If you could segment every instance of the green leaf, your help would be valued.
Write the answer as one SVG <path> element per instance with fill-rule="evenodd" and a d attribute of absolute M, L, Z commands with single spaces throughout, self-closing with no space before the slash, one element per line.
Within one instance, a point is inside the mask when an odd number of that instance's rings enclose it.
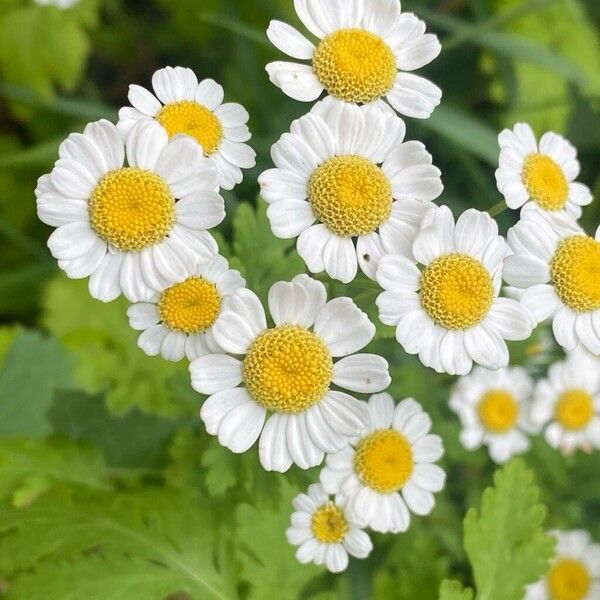
<path fill-rule="evenodd" d="M 39 332 L 23 331 L 18 333 L 6 352 L 3 368 L 0 372 L 0 437 L 14 437 L 19 436 L 44 437 L 51 431 L 46 416 L 55 390 L 62 387 L 68 387 L 70 383 L 71 362 L 66 352 L 55 339 L 44 337 Z"/>
<path fill-rule="evenodd" d="M 464 544 L 472 566 L 478 594 L 478 600 L 522 600 L 525 586 L 539 579 L 546 571 L 555 546 L 552 537 L 546 534 L 542 526 L 546 515 L 546 507 L 538 502 L 539 491 L 534 482 L 534 473 L 527 468 L 522 460 L 516 459 L 495 474 L 494 480 L 495 486 L 484 491 L 480 511 L 472 507 L 467 514 L 464 525 Z"/>
<path fill-rule="evenodd" d="M 463 589 L 462 585 L 459 582 L 451 580 L 444 580 L 440 587 L 440 591 L 439 600 L 472 600 L 473 596 L 471 589 Z"/>
<path fill-rule="evenodd" d="M 125 589 L 146 572 L 154 586 L 144 585 L 145 595 L 133 596 L 150 600 L 163 600 L 167 595 L 182 592 L 207 600 L 234 600 L 234 574 L 228 571 L 230 562 L 221 551 L 225 539 L 218 530 L 219 518 L 212 507 L 195 498 L 167 489 L 154 491 L 138 490 L 135 494 L 88 492 L 47 494 L 26 509 L 8 509 L 0 514 L 0 531 L 4 532 L 0 549 L 0 571 L 6 575 L 21 574 L 9 597 L 34 599 L 86 597 L 91 582 L 98 578 L 108 597 L 115 597 L 121 583 Z M 116 581 L 112 585 L 107 580 L 110 573 Z M 47 590 L 56 590 L 56 595 L 48 595 Z M 28 590 L 22 596 L 18 590 Z"/>

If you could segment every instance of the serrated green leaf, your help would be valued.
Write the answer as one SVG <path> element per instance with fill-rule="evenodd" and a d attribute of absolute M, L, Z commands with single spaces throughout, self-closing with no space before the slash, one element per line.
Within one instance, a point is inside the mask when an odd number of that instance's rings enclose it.
<path fill-rule="evenodd" d="M 546 534 L 542 526 L 546 515 L 546 507 L 539 503 L 539 491 L 534 482 L 534 473 L 527 468 L 522 460 L 516 459 L 495 474 L 494 487 L 484 490 L 480 511 L 472 507 L 467 514 L 464 525 L 464 545 L 472 566 L 476 584 L 478 600 L 522 600 L 525 586 L 536 581 L 544 574 L 553 555 L 554 545 L 552 537 Z"/>
<path fill-rule="evenodd" d="M 472 600 L 473 594 L 470 589 L 464 589 L 459 582 L 451 580 L 444 580 L 440 587 L 440 591 L 439 600 Z"/>

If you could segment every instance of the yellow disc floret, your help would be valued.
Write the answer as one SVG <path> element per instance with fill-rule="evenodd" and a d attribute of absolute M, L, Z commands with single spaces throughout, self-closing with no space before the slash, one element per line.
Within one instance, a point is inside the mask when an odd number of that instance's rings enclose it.
<path fill-rule="evenodd" d="M 135 252 L 162 241 L 170 231 L 175 219 L 175 200 L 166 182 L 155 173 L 131 167 L 127 167 L 107 173 L 100 181 L 91 196 L 89 203 L 90 225 L 100 237 L 122 251 Z"/>
<path fill-rule="evenodd" d="M 474 326 L 481 322 L 491 308 L 494 297 L 494 289 L 491 276 L 482 263 L 468 255 L 456 253 L 443 256 L 433 261 L 422 273 L 420 283 L 420 295 L 423 308 L 435 323 L 447 329 L 456 330 L 463 330 Z"/>
<path fill-rule="evenodd" d="M 486 430 L 493 433 L 504 433 L 510 430 L 516 425 L 519 415 L 519 406 L 513 395 L 503 390 L 491 390 L 483 395 L 479 402 L 477 409 L 480 420 Z"/>
<path fill-rule="evenodd" d="M 564 209 L 568 199 L 569 185 L 562 169 L 552 158 L 544 154 L 535 153 L 530 155 L 525 159 L 522 176 L 524 184 L 530 196 L 543 210 L 556 211 Z"/>
<path fill-rule="evenodd" d="M 323 39 L 316 49 L 313 58 L 313 70 L 320 82 L 330 95 L 347 102 L 358 103 L 368 103 L 380 98 L 392 89 L 397 75 L 397 63 L 393 52 L 383 39 L 368 31 L 360 29 L 346 29 L 336 31 Z"/>
<path fill-rule="evenodd" d="M 555 417 L 557 421 L 564 429 L 571 430 L 578 430 L 583 428 L 588 425 L 594 415 L 594 411 L 593 398 L 587 391 L 579 389 L 573 389 L 565 392 L 560 396 L 555 407 Z"/>
<path fill-rule="evenodd" d="M 244 382 L 251 396 L 268 409 L 276 412 L 293 413 L 303 412 L 321 400 L 329 388 L 333 373 L 333 361 L 325 344 L 312 332 L 299 326 L 284 325 L 263 331 L 250 346 L 244 361 L 243 366 Z"/>
<path fill-rule="evenodd" d="M 382 494 L 388 494 L 400 490 L 407 482 L 413 472 L 413 453 L 409 442 L 403 435 L 394 429 L 382 429 L 369 434 L 360 441 L 356 448 L 354 459 L 354 470 L 361 483 Z"/>
<path fill-rule="evenodd" d="M 202 147 L 206 156 L 213 154 L 218 148 L 223 136 L 223 128 L 219 119 L 207 108 L 196 102 L 187 100 L 165 105 L 155 118 L 165 128 L 170 138 L 178 134 L 186 134 L 195 139 Z"/>
<path fill-rule="evenodd" d="M 174 331 L 189 334 L 204 332 L 215 322 L 219 314 L 221 303 L 221 297 L 214 283 L 200 276 L 193 276 L 167 289 L 161 294 L 158 304 L 160 318 L 164 325 Z"/>
<path fill-rule="evenodd" d="M 588 312 L 600 309 L 600 243 L 592 238 L 582 235 L 567 237 L 559 244 L 551 263 L 551 276 L 557 294 L 563 303 L 576 312 Z"/>
<path fill-rule="evenodd" d="M 547 583 L 551 600 L 581 600 L 586 597 L 591 585 L 591 579 L 587 569 L 580 561 L 567 558 L 562 558 L 557 561 L 551 569 L 547 577 Z"/>
<path fill-rule="evenodd" d="M 379 167 L 364 157 L 353 155 L 344 155 L 331 158 L 316 169 L 308 183 L 309 197 L 315 216 L 335 234 L 342 237 L 357 236 L 373 232 L 389 218 L 392 205 L 392 192 L 391 183 Z"/>
<path fill-rule="evenodd" d="M 343 510 L 332 502 L 329 502 L 320 507 L 314 512 L 311 523 L 311 528 L 314 536 L 319 542 L 327 544 L 340 543 L 344 538 L 348 530 L 348 525 Z"/>

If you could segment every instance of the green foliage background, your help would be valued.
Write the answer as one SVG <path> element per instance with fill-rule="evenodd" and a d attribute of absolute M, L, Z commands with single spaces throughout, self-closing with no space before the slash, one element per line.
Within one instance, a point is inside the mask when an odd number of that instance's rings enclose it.
<path fill-rule="evenodd" d="M 304 268 L 291 245 L 271 236 L 256 184 L 257 173 L 269 166 L 269 147 L 308 106 L 291 101 L 269 83 L 263 65 L 278 55 L 263 35 L 270 18 L 296 21 L 290 0 L 83 0 L 70 12 L 35 5 L 32 0 L 0 0 L 0 515 L 0 596 L 20 600 L 107 600 L 262 599 L 521 600 L 523 587 L 545 571 L 553 545 L 543 531 L 547 527 L 588 529 L 600 542 L 600 464 L 597 455 L 563 458 L 537 439 L 530 454 L 497 473 L 484 451 L 468 454 L 458 445 L 458 424 L 446 406 L 452 378 L 434 375 L 402 352 L 387 328 L 380 326 L 371 350 L 383 353 L 391 363 L 394 397 L 415 396 L 433 416 L 434 430 L 445 438 L 448 484 L 430 518 L 415 518 L 408 534 L 374 537 L 375 551 L 367 561 L 353 561 L 347 574 L 332 577 L 316 566 L 299 566 L 285 540 L 292 498 L 318 475 L 294 470 L 285 476 L 262 472 L 254 451 L 235 457 L 205 434 L 197 415 L 202 399 L 190 389 L 186 367 L 147 357 L 136 348 L 136 334 L 127 327 L 125 300 L 105 305 L 90 299 L 84 282 L 68 281 L 57 269 L 44 245 L 50 230 L 36 220 L 33 191 L 37 176 L 50 170 L 61 139 L 99 117 L 114 118 L 131 82 L 148 84 L 154 70 L 166 65 L 184 65 L 225 85 L 227 99 L 243 103 L 249 111 L 259 163 L 235 192 L 226 194 L 229 217 L 218 233 L 223 253 L 245 274 L 250 287 L 263 297 L 274 280 L 288 279 Z M 445 90 L 443 105 L 425 122 L 408 121 L 409 137 L 424 140 L 443 172 L 446 189 L 442 201 L 458 212 L 470 207 L 487 210 L 501 200 L 494 183 L 498 130 L 518 119 L 530 121 L 539 134 L 549 128 L 565 133 L 580 149 L 583 181 L 600 192 L 600 4 L 591 0 L 405 0 L 403 8 L 420 14 L 441 37 L 445 51 L 425 73 Z M 350 286 L 330 284 L 330 295 L 350 295 L 374 317 L 374 287 L 360 278 Z M 527 362 L 537 341 L 512 347 L 516 362 Z M 585 211 L 584 222 L 591 231 L 600 221 L 600 202 Z M 504 230 L 516 217 L 505 212 L 498 218 Z"/>

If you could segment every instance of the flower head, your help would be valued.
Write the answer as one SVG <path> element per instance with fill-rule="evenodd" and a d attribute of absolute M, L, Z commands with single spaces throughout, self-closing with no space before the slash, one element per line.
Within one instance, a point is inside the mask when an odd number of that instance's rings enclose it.
<path fill-rule="evenodd" d="M 293 27 L 280 21 L 272 21 L 267 31 L 268 38 L 278 49 L 295 59 L 310 62 L 310 64 L 280 61 L 271 63 L 266 67 L 272 82 L 295 100 L 311 102 L 320 97 L 323 92 L 336 99 L 349 103 L 369 103 L 386 99 L 393 108 L 403 115 L 419 118 L 428 118 L 441 100 L 441 90 L 428 80 L 411 73 L 430 63 L 439 55 L 441 47 L 436 35 L 425 32 L 425 24 L 412 13 L 401 13 L 398 0 L 295 0 L 294 5 L 299 18 L 308 30 L 319 40 L 316 46 Z"/>
<path fill-rule="evenodd" d="M 248 450 L 260 436 L 259 453 L 261 463 L 266 470 L 286 471 L 294 463 L 305 469 L 321 464 L 325 453 L 336 452 L 348 445 L 350 438 L 359 435 L 368 422 L 368 411 L 365 403 L 342 391 L 331 389 L 332 385 L 355 392 L 366 393 L 385 389 L 390 383 L 387 362 L 379 356 L 356 353 L 369 343 L 376 329 L 364 313 L 348 298 L 338 298 L 327 302 L 325 286 L 303 274 L 288 282 L 278 282 L 269 291 L 269 307 L 274 326 L 269 328 L 261 302 L 253 292 L 243 289 L 226 299 L 222 313 L 213 327 L 213 337 L 226 354 L 210 354 L 194 360 L 190 366 L 193 389 L 210 396 L 204 403 L 200 413 L 209 433 L 218 437 L 221 444 L 238 453 Z"/>
<path fill-rule="evenodd" d="M 200 144 L 206 157 L 214 163 L 218 171 L 220 187 L 230 190 L 242 181 L 242 170 L 255 166 L 255 151 L 245 143 L 252 137 L 246 124 L 249 117 L 247 111 L 238 103 L 223 103 L 224 89 L 210 78 L 199 82 L 194 72 L 190 68 L 176 67 L 166 67 L 155 72 L 152 78 L 153 93 L 138 85 L 130 85 L 128 98 L 132 106 L 122 108 L 119 112 L 118 130 L 126 137 L 134 125 L 141 120 L 155 120 L 164 128 L 170 138 L 176 135 L 183 134 L 190 136 Z"/>
<path fill-rule="evenodd" d="M 348 557 L 365 558 L 369 555 L 373 547 L 369 536 L 357 524 L 340 499 L 331 500 L 320 484 L 309 485 L 307 492 L 299 495 L 292 501 L 295 511 L 291 517 L 291 526 L 286 533 L 289 543 L 298 547 L 296 557 L 302 563 L 314 562 L 316 564 L 324 564 L 329 571 L 336 573 L 344 571 L 348 565 Z"/>
<path fill-rule="evenodd" d="M 225 215 L 223 198 L 217 193 L 217 175 L 214 165 L 203 157 L 198 145 L 186 136 L 177 136 L 171 140 L 157 123 L 142 121 L 131 130 L 125 147 L 116 127 L 105 119 L 87 125 L 82 134 L 72 133 L 59 147 L 59 158 L 50 174 L 40 177 L 36 191 L 38 216 L 45 223 L 57 228 L 48 239 L 48 246 L 59 265 L 72 279 L 90 277 L 89 288 L 92 296 L 103 301 L 113 300 L 122 293 L 132 302 L 147 300 L 167 281 L 184 276 L 200 262 L 210 259 L 217 251 L 216 242 L 206 230 L 219 224 Z M 128 166 L 123 165 L 127 153 Z"/>
<path fill-rule="evenodd" d="M 418 515 L 428 515 L 434 507 L 433 493 L 441 491 L 445 482 L 445 473 L 440 467 L 432 463 L 440 459 L 443 453 L 442 439 L 438 436 L 430 434 L 431 420 L 419 403 L 411 399 L 404 400 L 396 406 L 388 393 L 373 395 L 369 401 L 370 425 L 360 436 L 352 440 L 352 445 L 335 454 L 328 455 L 320 479 L 326 492 L 339 495 L 346 501 L 347 509 L 359 525 L 371 527 L 374 531 L 397 533 L 408 529 L 410 521 L 410 511 Z"/>
<path fill-rule="evenodd" d="M 297 250 L 311 271 L 316 273 L 324 270 L 332 277 L 346 283 L 355 278 L 358 267 L 368 276 L 374 279 L 379 259 L 385 253 L 399 254 L 412 258 L 412 244 L 423 216 L 443 190 L 439 169 L 432 165 L 432 157 L 420 142 L 412 141 L 404 142 L 405 125 L 387 106 L 374 104 L 360 107 L 327 99 L 315 104 L 311 112 L 293 123 L 290 130 L 271 149 L 276 168 L 265 172 L 260 177 L 262 196 L 269 203 L 268 214 L 274 234 L 282 238 L 298 237 Z"/>

